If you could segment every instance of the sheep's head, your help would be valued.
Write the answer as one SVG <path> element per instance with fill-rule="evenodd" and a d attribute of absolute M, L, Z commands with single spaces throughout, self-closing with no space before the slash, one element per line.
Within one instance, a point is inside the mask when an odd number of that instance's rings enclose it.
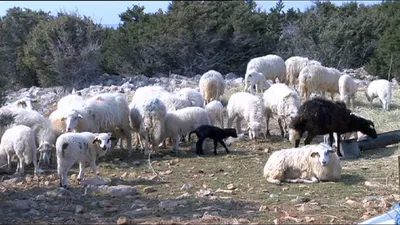
<path fill-rule="evenodd" d="M 372 121 L 353 114 L 351 114 L 351 119 L 356 121 L 357 127 L 358 127 L 358 131 L 362 132 L 362 133 L 367 135 L 374 139 L 377 138 L 377 133 L 375 129 L 374 123 Z"/>
<path fill-rule="evenodd" d="M 329 164 L 330 158 L 330 154 L 331 154 L 335 153 L 332 147 L 324 143 L 320 143 L 318 146 L 314 147 L 312 151 L 311 152 L 310 157 L 314 158 L 318 157 L 318 160 L 321 165 L 321 166 L 325 166 Z"/>
<path fill-rule="evenodd" d="M 112 136 L 112 133 L 110 132 L 108 133 L 95 133 L 95 138 L 93 142 L 93 144 L 98 144 L 103 151 L 104 149 L 104 151 L 106 155 L 110 150 L 112 146 L 112 141 L 116 140 L 116 138 Z"/>
<path fill-rule="evenodd" d="M 54 144 L 49 144 L 51 143 L 44 141 L 46 142 L 41 143 L 37 150 L 39 153 L 39 161 L 40 165 L 42 163 L 46 165 L 50 165 L 52 160 L 52 152 L 55 151 L 55 147 Z"/>
<path fill-rule="evenodd" d="M 234 138 L 237 138 L 238 136 L 235 128 L 225 128 L 224 131 L 230 136 Z"/>
<path fill-rule="evenodd" d="M 259 135 L 261 131 L 261 124 L 258 122 L 250 122 L 246 131 L 250 132 L 249 133 L 249 136 L 250 140 L 256 139 Z"/>
<path fill-rule="evenodd" d="M 79 120 L 83 118 L 83 117 L 79 112 L 75 110 L 71 110 L 71 111 L 65 113 L 65 117 L 64 115 L 61 119 L 63 121 L 65 121 L 66 125 L 66 131 L 69 132 L 76 132 L 77 126 L 78 128 Z"/>

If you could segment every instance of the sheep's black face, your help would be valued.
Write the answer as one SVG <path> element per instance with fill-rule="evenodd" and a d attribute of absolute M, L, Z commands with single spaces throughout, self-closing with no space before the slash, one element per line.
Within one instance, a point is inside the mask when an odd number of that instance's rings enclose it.
<path fill-rule="evenodd" d="M 236 129 L 234 128 L 226 128 L 225 130 L 231 137 L 235 138 L 239 137 L 237 135 Z"/>
<path fill-rule="evenodd" d="M 369 136 L 374 139 L 377 138 L 377 133 L 375 129 L 374 124 L 373 122 L 369 120 L 365 120 L 365 122 L 361 124 L 363 125 L 359 127 L 360 129 L 358 130 L 365 134 Z"/>

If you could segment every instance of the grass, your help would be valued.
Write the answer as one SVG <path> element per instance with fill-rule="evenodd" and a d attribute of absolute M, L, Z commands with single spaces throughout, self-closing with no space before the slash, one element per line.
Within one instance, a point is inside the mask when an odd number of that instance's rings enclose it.
<path fill-rule="evenodd" d="M 204 157 L 197 157 L 193 151 L 194 143 L 181 144 L 181 153 L 178 157 L 169 155 L 170 149 L 162 149 L 159 153 L 152 156 L 152 166 L 159 176 L 155 178 L 147 163 L 140 153 L 136 152 L 133 157 L 129 158 L 125 149 L 116 149 L 111 155 L 98 160 L 102 178 L 110 178 L 112 185 L 122 184 L 136 186 L 139 195 L 129 197 L 111 198 L 101 194 L 91 195 L 83 195 L 84 189 L 70 180 L 71 192 L 78 197 L 74 200 L 64 201 L 50 200 L 44 203 L 52 205 L 48 209 L 40 207 L 41 216 L 16 216 L 12 213 L 3 215 L 5 223 L 22 223 L 32 219 L 45 223 L 52 223 L 58 219 L 64 222 L 72 219 L 76 223 L 115 223 L 120 216 L 128 216 L 134 223 L 183 224 L 216 223 L 257 223 L 262 224 L 278 222 L 283 223 L 327 223 L 353 224 L 387 211 L 392 202 L 400 201 L 397 164 L 398 146 L 394 145 L 383 148 L 363 152 L 360 158 L 352 160 L 342 160 L 342 180 L 338 182 L 326 182 L 314 184 L 289 184 L 275 185 L 267 183 L 262 176 L 262 169 L 272 151 L 292 147 L 278 135 L 277 121 L 272 120 L 272 137 L 265 140 L 235 142 L 229 148 L 232 154 L 226 155 L 223 148 L 219 148 L 219 155 L 214 156 L 209 149 Z M 393 105 L 389 112 L 383 111 L 381 105 L 375 100 L 374 108 L 370 109 L 362 92 L 358 92 L 355 111 L 373 120 L 378 132 L 383 132 L 393 130 L 400 126 L 399 120 L 400 90 L 394 90 Z M 41 176 L 39 183 L 16 185 L 12 188 L 0 189 L 0 198 L 6 202 L 17 199 L 30 199 L 49 190 L 56 188 L 58 184 L 54 179 L 46 186 L 44 182 L 52 175 Z M 98 207 L 96 202 L 108 199 L 117 210 L 112 211 Z M 86 212 L 81 215 L 74 215 L 74 206 L 78 204 L 84 206 Z M 202 197 L 195 194 L 202 189 L 206 190 L 210 189 L 213 195 Z M 165 207 L 160 203 L 167 201 L 180 201 L 178 205 Z M 217 192 L 218 188 L 226 191 L 231 183 L 235 188 L 231 193 Z M 157 191 L 146 194 L 142 189 L 150 185 Z M 226 100 L 231 94 L 239 90 L 230 90 L 222 97 Z M 366 201 L 370 196 L 384 200 L 375 202 Z M 10 209 L 10 205 L 0 206 L 0 213 Z M 127 163 L 129 168 L 121 168 L 121 162 Z M 69 173 L 77 173 L 78 169 L 76 165 Z M 185 184 L 192 187 L 188 189 L 181 189 Z M 48 174 L 54 174 L 55 164 Z M 51 210 L 52 207 L 59 210 Z"/>

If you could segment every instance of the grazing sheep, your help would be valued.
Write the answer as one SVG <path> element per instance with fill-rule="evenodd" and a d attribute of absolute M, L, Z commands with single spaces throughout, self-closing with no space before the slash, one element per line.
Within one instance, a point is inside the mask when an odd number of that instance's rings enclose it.
<path fill-rule="evenodd" d="M 253 72 L 257 72 L 262 74 L 265 76 L 266 80 L 272 80 L 275 84 L 275 82 L 278 77 L 279 81 L 279 82 L 283 83 L 286 82 L 286 67 L 285 62 L 280 56 L 274 55 L 265 55 L 267 56 L 258 57 L 251 59 L 247 65 L 247 67 L 245 77 L 245 86 L 248 82 L 249 76 Z M 247 87 L 247 85 L 245 88 L 246 91 Z"/>
<path fill-rule="evenodd" d="M 371 82 L 368 86 L 367 91 L 365 91 L 365 95 L 367 99 L 370 104 L 371 108 L 373 108 L 373 99 L 377 98 L 378 96 L 382 104 L 383 109 L 388 111 L 392 100 L 392 87 L 391 82 L 388 81 L 383 79 L 379 79 Z"/>
<path fill-rule="evenodd" d="M 174 144 L 173 151 L 179 152 L 179 135 L 186 134 L 194 130 L 198 127 L 202 125 L 209 125 L 211 124 L 208 113 L 205 109 L 198 107 L 189 107 L 167 113 L 165 117 L 165 128 L 164 139 L 169 137 L 174 139 Z"/>
<path fill-rule="evenodd" d="M 287 126 L 296 115 L 301 103 L 300 102 L 300 98 L 296 91 L 290 88 L 285 84 L 280 83 L 276 83 L 271 86 L 263 95 L 263 100 L 265 111 L 267 131 L 266 130 L 267 135 L 270 135 L 269 126 L 269 121 L 271 117 L 276 116 L 278 120 L 279 127 L 281 132 L 281 135 L 284 136 L 288 134 Z"/>
<path fill-rule="evenodd" d="M 250 89 L 250 93 L 255 94 L 253 93 L 255 90 L 255 93 L 264 93 L 262 92 L 269 88 L 269 85 L 265 77 L 262 73 L 260 73 L 253 71 L 254 72 L 250 72 L 247 77 L 247 83 L 245 83 L 245 86 L 244 91 L 246 91 L 249 89 Z"/>
<path fill-rule="evenodd" d="M 34 175 L 36 175 L 39 169 L 37 163 L 37 149 L 35 141 L 35 136 L 34 131 L 30 128 L 24 125 L 16 125 L 6 130 L 1 138 L 0 151 L 6 152 L 7 158 L 8 170 L 11 171 L 11 158 L 15 153 L 17 156 L 19 161 L 17 165 L 16 174 L 24 175 L 24 164 L 28 165 L 33 162 L 34 166 Z"/>
<path fill-rule="evenodd" d="M 301 99 L 302 98 L 308 101 L 312 92 L 321 91 L 324 98 L 325 96 L 325 92 L 331 92 L 331 99 L 334 100 L 334 94 L 339 92 L 339 87 L 338 83 L 339 79 L 342 74 L 340 71 L 334 68 L 329 68 L 321 66 L 315 65 L 311 65 L 304 67 L 301 71 L 299 75 L 299 86 Z"/>
<path fill-rule="evenodd" d="M 237 133 L 241 133 L 241 122 L 243 118 L 247 123 L 249 134 L 250 139 L 252 140 L 259 136 L 262 127 L 261 123 L 264 112 L 264 106 L 261 97 L 256 96 L 246 92 L 239 92 L 232 94 L 228 102 L 227 106 L 228 118 L 227 127 L 231 129 L 233 121 L 236 119 L 236 125 Z"/>
<path fill-rule="evenodd" d="M 57 137 L 56 133 L 52 129 L 50 121 L 38 112 L 33 110 L 28 110 L 20 108 L 12 108 L 4 107 L 0 109 L 0 136 L 2 136 L 6 128 L 15 126 L 16 125 L 24 125 L 30 127 L 34 131 L 36 143 L 36 146 L 39 146 L 38 150 L 42 156 L 39 158 L 51 158 L 50 156 L 55 147 L 54 145 Z"/>
<path fill-rule="evenodd" d="M 306 130 L 308 134 L 303 144 L 308 145 L 316 135 L 320 135 L 329 134 L 330 140 L 331 147 L 333 143 L 333 134 L 335 131 L 338 135 L 336 146 L 337 146 L 337 154 L 341 157 L 340 148 L 341 134 L 355 131 L 359 131 L 373 138 L 377 138 L 377 134 L 373 122 L 352 113 L 346 106 L 344 102 L 338 101 L 335 102 L 320 98 L 314 98 L 316 99 L 309 100 L 303 103 L 300 107 L 296 116 L 289 125 L 289 139 L 297 148 L 299 145 L 300 139 Z"/>
<path fill-rule="evenodd" d="M 266 163 L 263 170 L 263 176 L 266 177 L 269 183 L 279 184 L 283 181 L 294 183 L 315 183 L 321 181 L 337 181 L 341 179 L 341 169 L 340 160 L 331 147 L 325 144 L 321 143 L 316 145 L 308 145 L 296 149 L 292 148 L 273 152 Z"/>
<path fill-rule="evenodd" d="M 214 70 L 209 70 L 209 71 L 203 74 L 200 79 L 199 84 L 200 92 L 203 97 L 205 100 L 205 104 L 207 104 L 212 101 L 215 100 L 219 100 L 219 97 L 223 95 L 225 91 L 225 88 L 226 84 L 224 79 L 222 75 L 218 72 Z"/>
<path fill-rule="evenodd" d="M 196 154 L 199 155 L 203 155 L 204 153 L 202 147 L 202 145 L 206 138 L 207 138 L 213 139 L 214 145 L 214 155 L 217 155 L 217 143 L 219 142 L 225 149 L 228 155 L 229 151 L 223 140 L 229 137 L 237 138 L 238 136 L 237 137 L 236 129 L 232 128 L 229 128 L 223 129 L 210 125 L 201 125 L 194 130 L 189 133 L 189 140 L 190 142 L 190 137 L 192 133 L 195 133 L 198 138 L 198 140 L 196 144 Z"/>
<path fill-rule="evenodd" d="M 204 108 L 204 99 L 200 92 L 194 89 L 190 88 L 184 88 L 175 93 L 175 97 L 176 95 L 179 99 L 188 100 L 189 100 L 190 104 L 190 106 L 197 106 L 203 108 Z"/>
<path fill-rule="evenodd" d="M 339 79 L 338 84 L 339 86 L 340 100 L 344 101 L 346 105 L 347 106 L 351 108 L 355 107 L 354 106 L 354 101 L 358 88 L 358 83 L 355 82 L 352 77 L 346 74 L 343 74 Z"/>
<path fill-rule="evenodd" d="M 211 124 L 215 126 L 217 121 L 219 122 L 221 128 L 225 127 L 224 126 L 224 117 L 226 117 L 227 113 L 227 111 L 223 106 L 221 102 L 216 100 L 213 100 L 206 105 L 205 110 L 208 112 L 211 123 Z"/>
<path fill-rule="evenodd" d="M 317 61 L 308 59 L 309 58 L 297 56 L 294 56 L 289 58 L 285 61 L 286 69 L 286 79 L 289 86 L 295 88 L 298 83 L 297 79 L 298 79 L 300 71 L 305 67 L 309 65 L 317 65 L 321 66 L 321 63 Z"/>
<path fill-rule="evenodd" d="M 75 109 L 65 110 L 62 119 L 66 124 L 66 128 L 67 132 L 80 132 L 84 131 L 100 133 L 101 132 L 111 132 L 115 135 L 117 128 L 120 134 L 126 138 L 129 155 L 132 153 L 131 138 L 131 130 L 129 120 L 129 110 L 128 103 L 124 95 L 119 93 L 101 93 L 103 94 L 98 94 L 85 101 L 83 107 Z M 112 145 L 115 146 L 116 142 Z"/>
<path fill-rule="evenodd" d="M 83 177 L 85 168 L 85 163 L 89 162 L 91 168 L 96 178 L 98 178 L 98 172 L 96 164 L 96 160 L 100 157 L 106 154 L 111 148 L 111 143 L 115 138 L 111 136 L 111 133 L 95 133 L 87 132 L 75 133 L 70 132 L 60 135 L 57 139 L 56 144 L 57 166 L 57 170 L 60 181 L 60 186 L 66 188 L 68 185 L 68 176 L 67 174 L 69 170 L 74 164 L 77 160 L 79 163 L 79 173 L 76 180 L 80 181 Z"/>

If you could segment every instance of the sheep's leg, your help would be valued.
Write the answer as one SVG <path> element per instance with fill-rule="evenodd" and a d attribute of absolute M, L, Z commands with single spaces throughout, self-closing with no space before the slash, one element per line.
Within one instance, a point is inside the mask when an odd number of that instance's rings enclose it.
<path fill-rule="evenodd" d="M 24 164 L 25 158 L 24 156 L 20 157 L 22 158 L 18 157 L 19 161 L 18 164 L 19 162 L 19 170 L 18 168 L 15 174 L 18 175 L 23 175 L 24 173 L 24 168 L 25 162 Z"/>
<path fill-rule="evenodd" d="M 38 163 L 37 159 L 37 155 L 36 150 L 34 154 L 33 153 L 33 157 L 32 161 L 33 159 L 34 169 L 34 175 L 36 178 L 38 172 L 39 173 L 43 172 L 44 171 L 40 169 Z"/>
<path fill-rule="evenodd" d="M 319 179 L 315 177 L 312 177 L 310 180 L 306 179 L 302 179 L 304 183 L 318 183 L 319 181 Z"/>
<path fill-rule="evenodd" d="M 280 118 L 278 118 L 278 124 L 281 132 L 281 136 L 284 137 L 284 132 L 282 124 L 282 119 Z"/>
<path fill-rule="evenodd" d="M 286 182 L 293 183 L 317 183 L 319 181 L 316 177 L 312 177 L 310 180 L 306 179 L 299 178 L 295 179 L 285 179 Z"/>
<path fill-rule="evenodd" d="M 204 152 L 202 148 L 204 146 L 202 146 L 204 141 L 205 141 L 206 138 L 202 137 L 199 137 L 198 141 L 196 143 L 196 154 L 199 155 L 204 155 Z"/>
<path fill-rule="evenodd" d="M 217 155 L 217 145 L 218 143 L 216 139 L 213 139 L 214 147 L 214 155 Z"/>
<path fill-rule="evenodd" d="M 306 145 L 310 144 L 312 140 L 312 139 L 316 136 L 309 133 L 308 134 L 308 135 L 305 140 L 304 143 Z"/>
<path fill-rule="evenodd" d="M 232 117 L 228 117 L 227 126 L 227 128 L 231 128 L 233 123 L 233 120 L 236 118 Z"/>
<path fill-rule="evenodd" d="M 269 137 L 270 136 L 269 125 L 270 116 L 268 114 L 266 117 L 266 130 L 267 128 L 266 133 Z"/>
<path fill-rule="evenodd" d="M 7 165 L 8 163 L 7 168 L 8 172 L 12 171 L 11 170 L 11 155 L 7 153 Z"/>
<path fill-rule="evenodd" d="M 230 152 L 226 145 L 225 144 L 223 140 L 219 140 L 218 142 L 225 148 L 227 154 L 231 153 Z"/>
<path fill-rule="evenodd" d="M 133 151 L 132 146 L 132 139 L 131 134 L 128 130 L 124 129 L 124 131 L 125 135 L 124 135 L 126 139 L 128 150 L 128 155 L 131 156 L 132 156 Z M 122 139 L 121 137 L 120 147 L 123 148 L 122 143 Z"/>
<path fill-rule="evenodd" d="M 336 142 L 337 148 L 337 154 L 340 158 L 341 157 L 343 156 L 340 151 L 340 146 L 341 138 L 341 134 L 339 133 L 337 133 L 337 138 Z"/>
<path fill-rule="evenodd" d="M 174 152 L 178 153 L 179 151 L 179 139 L 180 135 L 176 135 L 174 139 L 174 145 L 173 143 L 174 148 L 173 146 L 173 152 Z"/>
<path fill-rule="evenodd" d="M 331 147 L 333 144 L 334 138 L 333 134 L 334 135 L 332 131 L 330 134 L 329 132 L 329 143 L 328 143 Z"/>
<path fill-rule="evenodd" d="M 236 128 L 238 133 L 242 133 L 241 127 L 241 123 L 242 119 L 239 117 L 237 117 L 236 120 Z"/>
<path fill-rule="evenodd" d="M 99 177 L 98 175 L 99 175 L 98 169 L 96 165 L 95 160 L 90 160 L 89 163 L 92 170 L 96 179 L 100 178 Z"/>
<path fill-rule="evenodd" d="M 85 162 L 83 161 L 79 161 L 79 173 L 77 177 L 77 180 L 78 182 L 82 180 L 84 173 L 85 166 Z"/>

